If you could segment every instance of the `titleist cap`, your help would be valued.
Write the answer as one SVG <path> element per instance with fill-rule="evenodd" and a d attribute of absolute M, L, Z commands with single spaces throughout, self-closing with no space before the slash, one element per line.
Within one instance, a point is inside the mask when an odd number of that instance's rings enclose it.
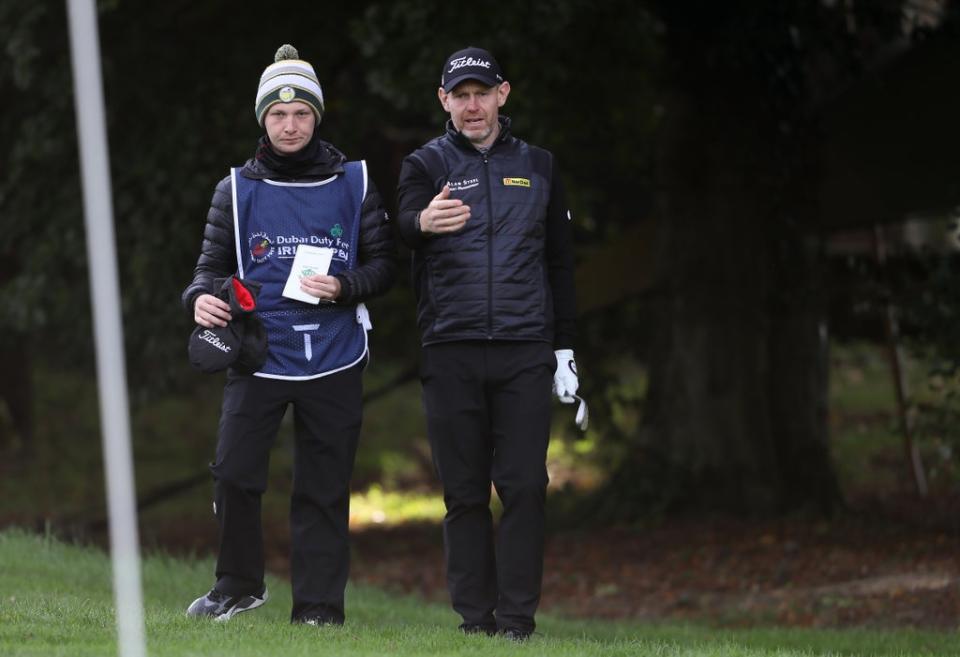
<path fill-rule="evenodd" d="M 445 92 L 449 92 L 457 85 L 466 80 L 476 80 L 489 86 L 493 86 L 502 83 L 504 79 L 501 68 L 491 53 L 484 49 L 473 47 L 469 47 L 453 53 L 446 59 L 441 78 L 441 85 Z"/>

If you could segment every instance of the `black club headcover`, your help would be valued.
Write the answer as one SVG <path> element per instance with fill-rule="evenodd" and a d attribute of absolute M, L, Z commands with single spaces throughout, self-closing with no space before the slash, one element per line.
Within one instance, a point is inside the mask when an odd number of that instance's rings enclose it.
<path fill-rule="evenodd" d="M 204 373 L 215 373 L 233 366 L 238 372 L 248 374 L 261 368 L 266 358 L 266 336 L 261 323 L 255 314 L 256 301 L 261 285 L 254 281 L 244 281 L 234 276 L 223 279 L 214 281 L 218 288 L 215 296 L 229 303 L 232 318 L 226 327 L 208 328 L 197 326 L 191 335 L 188 345 L 188 353 L 191 364 Z"/>
<path fill-rule="evenodd" d="M 240 350 L 240 339 L 236 332 L 232 321 L 225 327 L 217 327 L 209 328 L 197 326 L 191 335 L 188 344 L 188 354 L 191 364 L 202 372 L 207 373 L 215 373 L 225 370 L 238 358 Z"/>

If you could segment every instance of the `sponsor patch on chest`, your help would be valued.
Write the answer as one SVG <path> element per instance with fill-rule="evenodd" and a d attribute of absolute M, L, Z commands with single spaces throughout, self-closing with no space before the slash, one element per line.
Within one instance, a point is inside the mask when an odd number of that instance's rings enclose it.
<path fill-rule="evenodd" d="M 457 181 L 452 180 L 448 180 L 446 184 L 448 185 L 451 191 L 461 191 L 473 188 L 479 186 L 479 178 L 471 178 Z"/>
<path fill-rule="evenodd" d="M 529 179 L 525 178 L 515 177 L 506 177 L 502 179 L 502 181 L 504 186 L 513 186 L 524 187 L 528 188 L 531 187 L 531 183 Z"/>

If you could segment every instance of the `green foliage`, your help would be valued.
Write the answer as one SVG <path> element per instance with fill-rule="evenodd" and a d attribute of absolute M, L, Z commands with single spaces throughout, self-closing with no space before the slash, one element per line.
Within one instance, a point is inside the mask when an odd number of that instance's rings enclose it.
<path fill-rule="evenodd" d="M 612 470 L 621 465 L 625 455 L 636 448 L 647 392 L 647 354 L 644 348 L 649 339 L 644 326 L 646 308 L 643 299 L 633 299 L 582 319 L 580 323 L 580 340 L 587 348 L 580 352 L 578 367 L 583 375 L 581 394 L 590 402 L 590 426 L 587 439 L 597 444 L 596 458 L 604 469 Z M 634 327 L 632 331 L 624 331 L 625 326 Z"/>
<path fill-rule="evenodd" d="M 774 629 L 719 631 L 702 627 L 570 620 L 542 615 L 537 635 L 523 646 L 481 636 L 465 636 L 456 631 L 457 618 L 445 605 L 427 604 L 417 598 L 392 596 L 364 587 L 347 588 L 347 623 L 342 629 L 293 626 L 288 623 L 290 592 L 288 584 L 270 576 L 266 579 L 271 598 L 265 606 L 221 624 L 185 618 L 183 609 L 209 586 L 213 564 L 207 561 L 183 561 L 156 554 L 143 561 L 144 615 L 148 653 L 158 657 L 195 655 L 240 657 L 282 653 L 289 656 L 432 655 L 474 655 L 480 657 L 507 655 L 551 654 L 559 657 L 657 655 L 688 657 L 713 655 L 726 657 L 805 656 L 832 654 L 861 655 L 958 655 L 954 636 L 948 633 L 791 630 Z M 0 652 L 9 657 L 38 655 L 80 657 L 116 654 L 109 559 L 96 549 L 62 543 L 49 536 L 34 536 L 13 529 L 0 533 L 0 577 L 5 584 L 0 599 Z"/>
<path fill-rule="evenodd" d="M 73 123 L 70 69 L 63 3 L 11 1 L 0 7 L 0 39 L 4 45 L 0 67 L 0 92 L 5 100 L 5 120 L 0 127 L 4 166 L 0 182 L 0 291 L 12 303 L 5 303 L 0 314 L 0 332 L 24 332 L 61 322 L 84 334 L 89 321 L 78 309 L 87 291 L 75 283 L 83 280 L 86 259 L 80 219 L 79 184 Z"/>
<path fill-rule="evenodd" d="M 899 478 L 895 475 L 906 473 L 906 465 L 903 459 L 902 438 L 895 420 L 895 394 L 889 361 L 882 346 L 866 343 L 849 343 L 837 341 L 832 345 L 829 402 L 831 412 L 830 443 L 832 459 L 845 494 L 849 497 L 865 491 L 896 490 Z M 890 462 L 892 456 L 894 468 L 878 467 L 878 463 Z"/>
<path fill-rule="evenodd" d="M 831 450 L 841 483 L 847 496 L 876 495 L 878 491 L 893 491 L 913 488 L 904 443 L 905 439 L 896 401 L 894 378 L 888 345 L 838 341 L 831 349 L 830 407 L 831 411 Z M 910 436 L 918 449 L 932 495 L 955 491 L 960 479 L 958 422 L 960 418 L 960 379 L 955 369 L 945 367 L 928 346 L 924 350 L 901 348 L 900 358 Z"/>
<path fill-rule="evenodd" d="M 912 436 L 921 447 L 931 484 L 956 485 L 960 471 L 960 322 L 960 256 L 950 251 L 929 250 L 913 253 L 899 253 L 882 266 L 867 258 L 848 259 L 842 273 L 835 273 L 835 280 L 841 282 L 845 302 L 854 308 L 845 321 L 862 327 L 871 325 L 886 354 L 890 349 L 883 329 L 888 313 L 897 326 L 897 344 L 900 351 L 907 414 Z M 891 413 L 897 407 L 888 354 L 884 359 L 883 396 Z M 875 391 L 861 384 L 863 399 L 853 398 L 846 401 L 877 409 Z M 902 429 L 892 420 L 889 428 L 902 442 Z"/>
<path fill-rule="evenodd" d="M 523 139 L 555 151 L 583 236 L 617 234 L 623 225 L 635 222 L 650 206 L 652 136 L 657 123 L 656 76 L 661 64 L 657 36 L 658 25 L 642 3 L 619 1 L 596 4 L 586 0 L 538 1 L 513 4 L 501 11 L 477 12 L 467 20 L 460 5 L 446 3 L 403 1 L 372 3 L 353 25 L 353 35 L 364 57 L 365 79 L 382 133 L 406 134 L 408 150 L 438 134 L 446 117 L 436 98 L 443 58 L 453 51 L 471 44 L 493 51 L 513 88 L 503 112 L 513 119 L 514 132 Z M 425 43 L 423 34 L 433 35 Z"/>
<path fill-rule="evenodd" d="M 921 259 L 907 283 L 895 290 L 893 302 L 901 315 L 909 333 L 906 342 L 909 353 L 926 365 L 922 381 L 913 382 L 911 389 L 911 422 L 915 433 L 928 444 L 931 480 L 945 480 L 954 484 L 960 481 L 960 324 L 957 320 L 960 315 L 960 256 L 953 255 L 949 257 L 931 256 Z"/>
<path fill-rule="evenodd" d="M 437 493 L 421 493 L 386 490 L 379 485 L 374 484 L 362 493 L 354 493 L 351 497 L 350 507 L 351 524 L 356 526 L 369 525 L 395 525 L 424 522 L 437 523 L 443 519 L 445 512 L 442 496 Z"/>

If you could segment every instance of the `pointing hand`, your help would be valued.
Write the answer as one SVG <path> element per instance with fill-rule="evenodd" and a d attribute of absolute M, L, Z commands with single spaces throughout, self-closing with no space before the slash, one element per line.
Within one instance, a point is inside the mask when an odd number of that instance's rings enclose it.
<path fill-rule="evenodd" d="M 428 206 L 419 214 L 419 227 L 421 232 L 427 234 L 432 233 L 437 234 L 450 233 L 460 231 L 470 217 L 470 208 L 459 199 L 451 199 L 449 185 L 444 185 L 443 189 L 433 198 Z"/>

